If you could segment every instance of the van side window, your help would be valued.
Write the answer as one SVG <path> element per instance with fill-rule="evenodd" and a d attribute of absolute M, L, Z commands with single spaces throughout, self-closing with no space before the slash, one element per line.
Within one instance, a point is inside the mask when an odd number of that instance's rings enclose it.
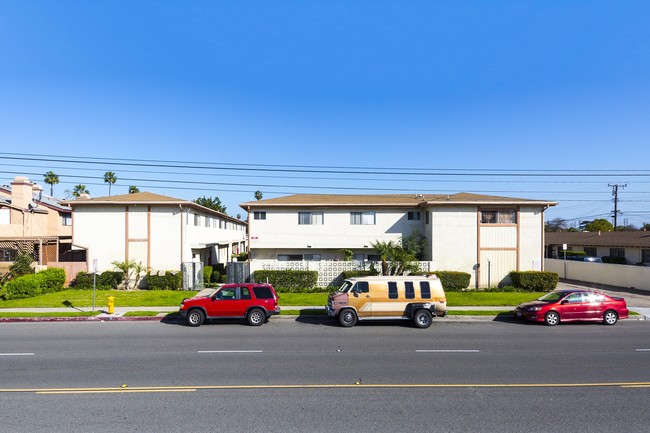
<path fill-rule="evenodd" d="M 391 299 L 396 299 L 398 298 L 398 294 L 397 283 L 395 282 L 388 282 L 388 298 Z"/>
<path fill-rule="evenodd" d="M 360 281 L 355 284 L 355 290 L 359 292 L 360 293 L 368 293 L 369 291 L 369 285 L 367 281 Z"/>
<path fill-rule="evenodd" d="M 408 299 L 414 299 L 415 297 L 415 292 L 413 282 L 405 282 L 405 298 Z"/>
<path fill-rule="evenodd" d="M 428 281 L 421 281 L 420 284 L 421 298 L 424 299 L 430 299 L 431 295 L 430 286 Z"/>

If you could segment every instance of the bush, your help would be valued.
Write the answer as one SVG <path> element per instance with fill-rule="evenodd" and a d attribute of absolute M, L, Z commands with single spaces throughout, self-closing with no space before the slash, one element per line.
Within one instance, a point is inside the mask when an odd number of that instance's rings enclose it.
<path fill-rule="evenodd" d="M 436 271 L 432 273 L 437 276 L 440 280 L 444 290 L 449 291 L 459 291 L 467 288 L 469 285 L 471 277 L 471 274 L 463 272 L 451 271 Z"/>
<path fill-rule="evenodd" d="M 304 293 L 316 292 L 318 290 L 316 286 L 318 278 L 318 271 L 280 270 L 259 270 L 254 272 L 253 277 L 254 281 L 260 283 L 268 283 L 275 287 L 277 292 Z"/>
<path fill-rule="evenodd" d="M 213 267 L 208 265 L 203 267 L 203 278 L 204 284 L 208 284 L 211 280 L 211 276 L 213 272 Z"/>
<path fill-rule="evenodd" d="M 154 273 L 149 272 L 145 277 L 146 287 L 151 290 L 182 290 L 182 274 L 179 272 L 166 271 L 162 276 L 158 272 Z"/>
<path fill-rule="evenodd" d="M 20 277 L 25 275 L 34 274 L 34 269 L 30 266 L 34 259 L 31 255 L 22 253 L 18 255 L 15 259 L 13 265 L 10 266 L 9 270 L 11 278 L 15 278 Z"/>
<path fill-rule="evenodd" d="M 5 287 L 4 299 L 18 299 L 27 298 L 58 291 L 63 290 L 65 281 L 65 273 L 63 269 L 53 268 L 34 274 L 25 275 L 16 278 L 8 282 Z"/>
<path fill-rule="evenodd" d="M 222 275 L 217 271 L 213 271 L 211 275 L 210 282 L 211 283 L 218 283 L 222 282 Z"/>
<path fill-rule="evenodd" d="M 110 290 L 117 289 L 119 285 L 123 283 L 124 273 L 117 271 L 106 271 L 96 276 L 96 288 L 100 290 Z M 79 272 L 75 278 L 71 283 L 70 286 L 76 289 L 86 290 L 93 289 L 93 273 Z"/>
<path fill-rule="evenodd" d="M 511 271 L 510 276 L 514 286 L 522 289 L 525 291 L 550 291 L 556 288 L 559 280 L 559 275 L 554 272 L 528 271 Z"/>

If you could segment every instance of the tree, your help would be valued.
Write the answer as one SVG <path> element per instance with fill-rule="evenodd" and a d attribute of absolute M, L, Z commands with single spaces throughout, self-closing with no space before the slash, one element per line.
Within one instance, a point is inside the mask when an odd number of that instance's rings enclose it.
<path fill-rule="evenodd" d="M 561 218 L 554 218 L 554 219 L 546 222 L 545 227 L 545 231 L 548 232 L 559 232 L 567 230 L 568 226 L 568 224 L 566 220 Z"/>
<path fill-rule="evenodd" d="M 114 172 L 109 171 L 104 174 L 104 182 L 109 184 L 109 197 L 111 194 L 111 188 L 112 184 L 116 183 L 117 179 L 117 178 Z"/>
<path fill-rule="evenodd" d="M 133 270 L 135 277 L 134 288 L 138 288 L 139 283 L 141 276 L 141 274 L 147 271 L 147 267 L 142 264 L 142 262 L 132 262 L 132 266 L 131 269 Z"/>
<path fill-rule="evenodd" d="M 49 185 L 50 185 L 50 196 L 53 196 L 53 187 L 54 185 L 59 183 L 59 177 L 52 171 L 48 171 L 44 176 L 44 182 Z"/>
<path fill-rule="evenodd" d="M 644 223 L 641 229 L 642 230 L 646 231 L 650 230 L 650 223 Z"/>
<path fill-rule="evenodd" d="M 127 259 L 123 262 L 113 261 L 112 264 L 115 268 L 123 272 L 124 276 L 124 286 L 125 290 L 128 289 L 129 281 L 131 276 L 131 272 L 134 267 L 135 262 Z"/>
<path fill-rule="evenodd" d="M 32 255 L 25 253 L 21 253 L 15 257 L 14 263 L 9 267 L 9 273 L 11 278 L 16 278 L 24 275 L 33 274 L 34 270 L 31 266 L 32 262 L 34 262 L 34 258 Z"/>
<path fill-rule="evenodd" d="M 201 206 L 212 209 L 225 214 L 226 212 L 226 207 L 222 205 L 221 200 L 217 197 L 211 198 L 213 197 L 204 197 L 206 196 L 195 199 L 193 202 Z"/>
<path fill-rule="evenodd" d="M 130 186 L 129 189 L 129 194 L 139 193 L 140 191 L 138 187 L 136 186 Z"/>
<path fill-rule="evenodd" d="M 388 261 L 392 259 L 393 254 L 397 246 L 392 240 L 387 242 L 383 241 L 378 241 L 372 244 L 372 246 L 376 251 L 380 257 L 382 269 L 382 275 L 390 275 L 390 267 Z"/>
<path fill-rule="evenodd" d="M 378 241 L 372 244 L 372 245 L 379 255 L 381 259 L 382 275 L 402 275 L 406 273 L 416 273 L 419 271 L 419 267 L 417 263 L 417 257 L 408 250 L 398 243 L 391 241 L 386 242 L 382 241 Z"/>
<path fill-rule="evenodd" d="M 636 231 L 638 230 L 636 226 L 632 224 L 626 224 L 628 225 L 618 226 L 616 227 L 616 231 Z"/>
<path fill-rule="evenodd" d="M 261 191 L 257 190 L 254 195 L 255 199 L 258 201 L 260 201 L 263 197 L 263 195 Z"/>
<path fill-rule="evenodd" d="M 89 192 L 85 185 L 81 184 L 79 184 L 74 187 L 72 192 L 72 196 L 76 198 L 80 197 L 83 194 L 89 194 Z"/>
<path fill-rule="evenodd" d="M 418 260 L 423 260 L 423 252 L 426 245 L 426 237 L 420 233 L 414 230 L 410 235 L 405 238 L 402 238 L 402 248 L 409 254 L 413 256 Z"/>
<path fill-rule="evenodd" d="M 584 226 L 585 231 L 593 232 L 600 231 L 607 232 L 614 231 L 614 227 L 610 222 L 605 219 L 596 219 L 586 223 Z"/>

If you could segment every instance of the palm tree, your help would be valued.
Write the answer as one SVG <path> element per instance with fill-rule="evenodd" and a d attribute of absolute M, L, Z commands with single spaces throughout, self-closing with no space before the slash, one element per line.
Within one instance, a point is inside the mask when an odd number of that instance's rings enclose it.
<path fill-rule="evenodd" d="M 44 176 L 44 181 L 45 183 L 50 185 L 50 196 L 53 196 L 53 187 L 54 185 L 59 183 L 59 177 L 52 171 L 48 171 Z"/>
<path fill-rule="evenodd" d="M 130 186 L 129 189 L 129 194 L 139 193 L 140 191 L 138 187 L 136 186 Z"/>
<path fill-rule="evenodd" d="M 390 275 L 390 267 L 388 263 L 392 258 L 398 245 L 392 241 L 384 242 L 386 241 L 378 241 L 372 244 L 372 246 L 376 251 L 380 257 L 382 264 L 382 275 Z"/>
<path fill-rule="evenodd" d="M 112 184 L 116 183 L 117 179 L 117 178 L 114 172 L 109 171 L 104 174 L 104 182 L 109 184 L 109 197 L 111 194 L 111 188 Z"/>
<path fill-rule="evenodd" d="M 81 196 L 83 194 L 89 194 L 89 192 L 85 185 L 81 184 L 79 184 L 75 186 L 73 190 L 72 195 L 77 198 Z"/>
<path fill-rule="evenodd" d="M 135 262 L 128 259 L 127 258 L 124 262 L 114 261 L 113 260 L 112 264 L 115 268 L 123 272 L 124 276 L 124 287 L 127 291 L 129 287 L 129 283 L 131 276 L 131 272 L 134 268 Z"/>
<path fill-rule="evenodd" d="M 262 192 L 258 190 L 258 191 L 255 192 L 254 196 L 257 201 L 260 201 L 263 197 L 263 196 Z"/>

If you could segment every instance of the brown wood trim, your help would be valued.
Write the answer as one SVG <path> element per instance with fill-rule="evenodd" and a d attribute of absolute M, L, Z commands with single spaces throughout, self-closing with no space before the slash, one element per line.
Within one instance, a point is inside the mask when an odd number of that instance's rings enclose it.
<path fill-rule="evenodd" d="M 481 251 L 518 251 L 518 248 L 516 247 L 484 247 L 486 248 L 482 248 Z"/>
<path fill-rule="evenodd" d="M 517 251 L 516 260 L 516 271 L 520 271 L 521 252 L 520 248 L 521 244 L 521 208 L 519 205 L 517 208 L 517 217 L 516 240 L 516 247 Z"/>
<path fill-rule="evenodd" d="M 481 220 L 481 214 L 482 208 L 477 205 L 477 268 L 476 277 L 477 279 L 476 284 L 476 288 L 480 288 L 481 274 L 481 225 L 482 227 Z"/>
<path fill-rule="evenodd" d="M 146 271 L 150 270 L 151 260 L 151 216 L 152 207 L 149 205 L 147 209 L 147 256 Z"/>

